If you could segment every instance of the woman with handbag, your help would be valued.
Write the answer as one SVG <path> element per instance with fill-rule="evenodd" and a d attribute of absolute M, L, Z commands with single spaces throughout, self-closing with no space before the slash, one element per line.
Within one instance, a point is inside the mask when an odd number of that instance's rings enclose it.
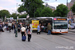
<path fill-rule="evenodd" d="M 28 33 L 28 42 L 30 42 L 31 36 L 31 28 L 29 26 Z"/>

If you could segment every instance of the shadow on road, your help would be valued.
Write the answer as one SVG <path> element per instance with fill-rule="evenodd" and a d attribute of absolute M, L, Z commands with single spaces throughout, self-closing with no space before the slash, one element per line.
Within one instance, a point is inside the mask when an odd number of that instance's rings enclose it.
<path fill-rule="evenodd" d="M 59 33 L 54 33 L 51 35 L 63 35 L 65 34 Z"/>

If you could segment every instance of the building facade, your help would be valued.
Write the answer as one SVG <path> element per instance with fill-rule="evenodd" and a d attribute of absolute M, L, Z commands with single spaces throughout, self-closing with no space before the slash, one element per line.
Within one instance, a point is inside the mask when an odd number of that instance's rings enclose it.
<path fill-rule="evenodd" d="M 55 7 L 51 6 L 46 3 L 46 5 L 44 6 L 51 8 L 53 12 L 55 9 Z"/>
<path fill-rule="evenodd" d="M 67 6 L 69 10 L 69 14 L 68 12 L 67 17 L 68 17 L 74 21 L 75 23 L 75 15 L 74 17 L 72 10 L 71 12 L 71 7 L 72 7 L 75 1 L 75 0 L 71 0 L 70 4 L 69 2 Z"/>

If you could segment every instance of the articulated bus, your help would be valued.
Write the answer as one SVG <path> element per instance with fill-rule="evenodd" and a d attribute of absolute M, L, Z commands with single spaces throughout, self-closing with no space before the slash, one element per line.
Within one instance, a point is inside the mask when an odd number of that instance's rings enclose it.
<path fill-rule="evenodd" d="M 37 17 L 36 19 L 40 20 L 39 21 L 39 23 L 43 24 L 45 28 L 45 32 L 48 32 L 47 27 L 48 23 L 50 23 L 52 27 L 52 28 L 51 32 L 54 33 L 68 33 L 68 23 L 67 18 L 59 17 Z"/>
<path fill-rule="evenodd" d="M 24 20 L 25 24 L 26 24 L 30 23 L 27 21 L 31 21 L 29 22 L 32 23 L 32 31 L 37 31 L 37 27 L 39 23 L 44 26 L 44 32 L 48 32 L 47 27 L 48 23 L 50 23 L 52 27 L 51 32 L 54 33 L 68 33 L 68 22 L 67 18 L 63 17 L 38 17 L 34 18 L 29 18 L 29 20 L 27 20 L 25 18 L 25 21 L 23 17 L 23 19 L 19 19 L 19 21 L 22 20 Z"/>

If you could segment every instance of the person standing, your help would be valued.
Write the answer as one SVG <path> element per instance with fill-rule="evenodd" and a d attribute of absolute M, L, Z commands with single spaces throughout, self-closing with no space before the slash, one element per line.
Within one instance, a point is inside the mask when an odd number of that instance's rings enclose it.
<path fill-rule="evenodd" d="M 41 25 L 40 23 L 37 27 L 37 35 L 39 33 L 40 35 L 41 29 Z"/>
<path fill-rule="evenodd" d="M 41 31 L 44 32 L 44 25 L 41 26 Z"/>
<path fill-rule="evenodd" d="M 10 32 L 11 32 L 12 22 L 10 22 L 8 23 L 9 31 Z"/>
<path fill-rule="evenodd" d="M 26 29 L 23 25 L 21 28 L 21 29 L 22 41 L 24 40 L 25 42 L 26 38 Z"/>
<path fill-rule="evenodd" d="M 17 27 L 15 23 L 14 26 L 14 32 L 16 35 L 17 31 L 16 27 Z"/>
<path fill-rule="evenodd" d="M 20 32 L 21 27 L 19 23 L 18 26 L 18 32 Z"/>
<path fill-rule="evenodd" d="M 22 26 L 21 29 L 21 35 L 24 36 L 26 35 L 26 28 Z"/>
<path fill-rule="evenodd" d="M 1 23 L 0 26 L 0 31 L 3 32 Z"/>
<path fill-rule="evenodd" d="M 48 31 L 48 35 L 52 34 L 51 33 L 51 24 L 49 22 L 47 26 Z"/>
<path fill-rule="evenodd" d="M 31 30 L 32 32 L 31 27 L 29 27 L 28 32 L 28 42 L 30 42 L 31 36 L 31 32 L 32 34 Z"/>
<path fill-rule="evenodd" d="M 29 26 L 30 28 L 29 24 L 26 26 L 26 31 L 28 34 Z"/>

